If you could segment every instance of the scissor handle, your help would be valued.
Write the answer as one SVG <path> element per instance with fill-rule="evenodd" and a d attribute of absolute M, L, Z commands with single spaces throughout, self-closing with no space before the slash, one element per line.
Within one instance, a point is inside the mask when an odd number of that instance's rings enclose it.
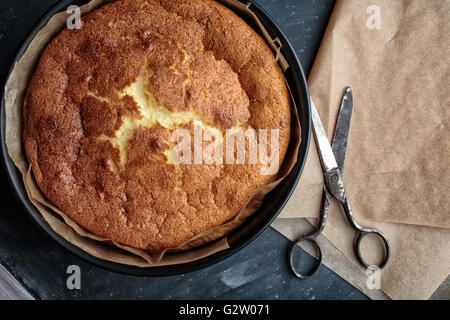
<path fill-rule="evenodd" d="M 321 249 L 315 238 L 315 235 L 307 235 L 309 236 L 304 236 L 300 238 L 293 242 L 289 248 L 289 265 L 292 271 L 298 278 L 305 279 L 309 278 L 315 274 L 319 268 L 322 262 L 322 254 Z M 317 259 L 315 264 L 312 269 L 308 272 L 307 273 L 303 273 L 298 271 L 294 264 L 294 250 L 298 244 L 303 241 L 308 241 L 313 244 L 317 251 L 318 255 L 318 259 Z"/>
<path fill-rule="evenodd" d="M 354 249 L 355 255 L 360 263 L 367 269 L 372 269 L 375 265 L 370 265 L 366 262 L 362 256 L 361 251 L 361 243 L 364 237 L 370 234 L 377 235 L 381 239 L 384 246 L 384 257 L 380 264 L 375 266 L 382 270 L 387 264 L 389 260 L 390 256 L 390 247 L 389 242 L 383 233 L 376 230 L 370 229 L 364 229 L 362 228 L 357 235 L 355 239 Z"/>
<path fill-rule="evenodd" d="M 374 234 L 381 238 L 384 248 L 384 257 L 381 263 L 377 266 L 380 270 L 384 268 L 387 264 L 389 260 L 390 256 L 390 247 L 389 242 L 383 233 L 377 230 L 366 228 L 361 227 L 355 220 L 346 194 L 344 198 L 341 202 L 346 218 L 349 223 L 358 233 L 355 239 L 354 248 L 354 252 L 356 257 L 361 264 L 363 266 L 367 269 L 371 269 L 371 267 L 375 267 L 375 265 L 369 265 L 363 258 L 361 254 L 361 243 L 364 237 L 370 234 Z"/>
<path fill-rule="evenodd" d="M 325 227 L 327 219 L 329 206 L 330 206 L 330 197 L 325 187 L 322 198 L 322 203 L 321 212 L 319 218 L 318 224 L 314 232 L 306 236 L 302 236 L 292 243 L 289 249 L 289 265 L 292 271 L 297 277 L 302 279 L 306 279 L 312 276 L 316 273 L 320 266 L 322 262 L 322 254 L 321 249 L 319 245 L 315 239 L 321 234 Z M 316 249 L 318 254 L 318 258 L 316 263 L 312 269 L 307 273 L 302 273 L 297 270 L 294 264 L 294 250 L 298 244 L 303 241 L 308 241 L 313 244 Z"/>

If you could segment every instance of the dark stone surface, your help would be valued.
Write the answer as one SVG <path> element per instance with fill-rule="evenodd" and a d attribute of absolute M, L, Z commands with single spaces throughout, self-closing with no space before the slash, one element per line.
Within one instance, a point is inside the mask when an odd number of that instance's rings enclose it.
<path fill-rule="evenodd" d="M 11 191 L 3 167 L 0 175 L 1 181 L 2 207 L 0 217 L 0 262 L 38 298 L 45 299 L 255 299 L 367 299 L 363 294 L 323 266 L 316 276 L 308 280 L 298 280 L 289 271 L 286 262 L 287 239 L 270 227 L 256 240 L 247 247 L 228 259 L 208 268 L 184 275 L 158 278 L 128 276 L 111 272 L 91 265 L 73 255 L 61 247 L 39 229 L 31 220 Z M 333 0 L 257 0 L 275 19 L 285 32 L 295 48 L 307 73 L 310 69 L 334 4 Z M 12 60 L 23 39 L 44 12 L 54 4 L 56 0 L 29 0 L 25 1 L 9 0 L 1 0 L 0 5 L 0 37 L 1 49 L 0 80 L 3 85 Z M 81 290 L 68 290 L 66 286 L 67 275 L 66 270 L 69 265 L 78 265 L 81 269 Z M 308 256 L 304 263 L 308 265 L 313 260 Z"/>

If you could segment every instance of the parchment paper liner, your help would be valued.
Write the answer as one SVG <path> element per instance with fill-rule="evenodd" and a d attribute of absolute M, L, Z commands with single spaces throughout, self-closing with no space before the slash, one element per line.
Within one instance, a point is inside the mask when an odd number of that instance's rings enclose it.
<path fill-rule="evenodd" d="M 39 211 L 53 230 L 66 240 L 90 254 L 101 259 L 123 264 L 144 267 L 180 264 L 197 260 L 229 248 L 226 235 L 244 222 L 246 218 L 255 213 L 262 203 L 264 196 L 276 187 L 289 173 L 297 161 L 298 152 L 301 136 L 301 130 L 294 99 L 291 99 L 292 107 L 292 119 L 291 140 L 288 152 L 281 167 L 278 180 L 257 190 L 243 210 L 230 222 L 196 236 L 177 248 L 170 249 L 157 253 L 150 253 L 146 251 L 119 244 L 109 239 L 99 237 L 82 228 L 60 210 L 47 201 L 36 184 L 29 165 L 24 154 L 22 140 L 22 110 L 24 94 L 26 90 L 35 65 L 46 46 L 65 26 L 68 15 L 63 11 L 53 16 L 43 28 L 36 35 L 21 58 L 17 62 L 5 86 L 6 142 L 9 155 L 23 176 L 25 188 L 30 200 Z M 250 4 L 245 5 L 235 0 L 220 0 L 251 21 L 259 28 L 267 43 L 272 48 L 283 71 L 287 70 L 289 66 L 280 51 L 281 45 L 278 39 L 271 39 L 267 31 L 254 13 L 250 10 Z M 94 0 L 81 7 L 82 14 L 89 12 L 108 0 Z M 166 252 L 177 252 L 166 256 Z M 196 247 L 205 243 L 209 244 Z"/>

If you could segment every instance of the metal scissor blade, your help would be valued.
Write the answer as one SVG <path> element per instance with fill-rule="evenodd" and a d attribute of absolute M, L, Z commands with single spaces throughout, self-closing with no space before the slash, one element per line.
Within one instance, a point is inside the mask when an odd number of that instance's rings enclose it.
<path fill-rule="evenodd" d="M 338 169 L 338 165 L 324 128 L 314 103 L 311 98 L 311 105 L 313 128 L 314 134 L 322 165 L 324 172 L 328 172 L 334 169 Z"/>
<path fill-rule="evenodd" d="M 339 168 L 342 176 L 343 174 L 345 161 L 349 134 L 352 116 L 353 110 L 353 96 L 351 88 L 347 87 L 343 97 L 339 114 L 336 126 L 333 140 L 332 145 L 332 150 L 334 154 Z"/>

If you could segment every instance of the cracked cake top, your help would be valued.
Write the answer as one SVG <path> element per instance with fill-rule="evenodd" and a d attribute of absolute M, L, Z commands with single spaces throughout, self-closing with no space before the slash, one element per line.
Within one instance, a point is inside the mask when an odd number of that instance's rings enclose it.
<path fill-rule="evenodd" d="M 197 139 L 195 133 L 213 138 L 200 140 L 200 146 L 214 144 L 213 155 L 221 149 L 238 129 L 276 129 L 279 146 L 276 156 L 281 165 L 290 139 L 290 103 L 284 79 L 273 54 L 261 37 L 240 18 L 224 6 L 213 0 L 120 0 L 105 5 L 82 17 L 81 29 L 64 29 L 45 49 L 30 82 L 24 105 L 24 144 L 36 182 L 46 197 L 79 225 L 93 233 L 122 244 L 151 251 L 177 247 L 196 235 L 230 221 L 238 214 L 258 188 L 272 181 L 277 173 L 262 174 L 260 169 L 267 164 L 252 161 L 236 164 L 221 162 L 181 163 L 173 158 L 176 141 L 172 135 L 180 128 L 192 134 L 192 142 Z M 188 151 L 197 152 L 193 146 Z"/>

